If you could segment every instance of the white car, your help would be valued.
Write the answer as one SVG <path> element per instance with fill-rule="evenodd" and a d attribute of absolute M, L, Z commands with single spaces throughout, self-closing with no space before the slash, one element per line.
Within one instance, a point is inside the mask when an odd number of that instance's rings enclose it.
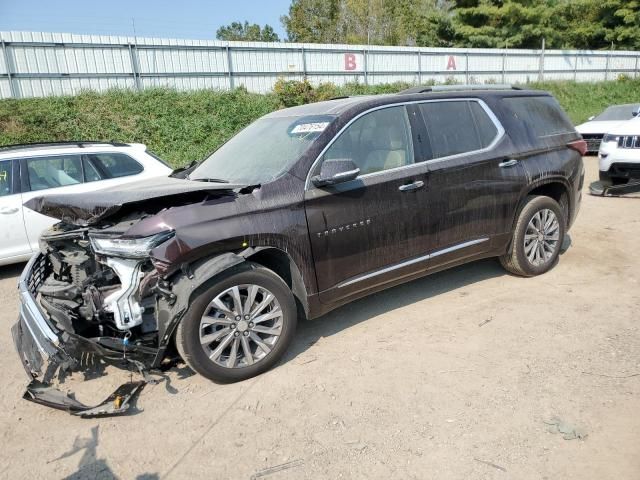
<path fill-rule="evenodd" d="M 619 124 L 629 120 L 638 115 L 640 111 L 640 104 L 624 104 L 618 105 L 610 106 L 597 116 L 590 117 L 588 121 L 577 126 L 576 129 L 587 143 L 587 153 L 596 154 L 598 151 L 604 135 Z"/>
<path fill-rule="evenodd" d="M 619 185 L 627 183 L 631 179 L 635 179 L 640 181 L 640 116 L 633 119 L 619 124 L 604 136 L 599 152 L 599 160 L 600 180 L 615 185 Z"/>
<path fill-rule="evenodd" d="M 27 260 L 38 250 L 38 241 L 41 231 L 59 221 L 23 207 L 24 203 L 37 196 L 45 196 L 50 193 L 83 193 L 152 177 L 167 176 L 173 171 L 170 167 L 146 149 L 145 145 L 89 142 L 51 143 L 0 147 L 0 266 Z"/>

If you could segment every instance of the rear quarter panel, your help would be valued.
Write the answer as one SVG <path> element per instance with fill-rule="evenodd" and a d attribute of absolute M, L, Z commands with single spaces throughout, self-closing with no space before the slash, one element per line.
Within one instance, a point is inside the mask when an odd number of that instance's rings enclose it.
<path fill-rule="evenodd" d="M 568 205 L 569 225 L 573 224 L 581 199 L 581 191 L 584 173 L 583 161 L 579 152 L 568 147 L 569 143 L 581 139 L 580 135 L 573 127 L 562 133 L 540 137 L 528 126 L 526 122 L 516 116 L 505 104 L 502 100 L 497 100 L 491 105 L 503 124 L 512 141 L 513 149 L 512 157 L 520 161 L 525 176 L 520 197 L 520 205 L 531 191 L 546 184 L 555 183 L 561 184 L 566 188 Z M 571 124 L 563 110 L 559 107 L 556 112 L 559 120 Z M 514 225 L 520 208 L 515 213 L 513 220 Z"/>

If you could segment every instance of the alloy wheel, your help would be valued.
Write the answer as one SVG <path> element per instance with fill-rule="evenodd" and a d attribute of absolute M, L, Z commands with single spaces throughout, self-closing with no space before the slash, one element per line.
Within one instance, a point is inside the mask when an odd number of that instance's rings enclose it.
<path fill-rule="evenodd" d="M 560 227 L 558 219 L 555 213 L 549 209 L 543 209 L 536 212 L 528 223 L 524 237 L 524 253 L 530 263 L 535 266 L 543 265 L 551 259 L 558 248 L 560 232 Z"/>
<path fill-rule="evenodd" d="M 275 295 L 266 288 L 251 284 L 232 286 L 219 294 L 209 303 L 200 321 L 199 336 L 201 345 L 208 357 L 215 363 L 226 368 L 239 368 L 252 365 L 264 359 L 273 349 L 282 334 L 283 322 L 283 312 Z"/>

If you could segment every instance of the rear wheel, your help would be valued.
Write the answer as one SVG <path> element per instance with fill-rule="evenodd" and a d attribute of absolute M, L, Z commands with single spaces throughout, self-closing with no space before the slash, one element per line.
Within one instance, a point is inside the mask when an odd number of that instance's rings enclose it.
<path fill-rule="evenodd" d="M 544 273 L 553 267 L 558 257 L 566 233 L 566 220 L 562 208 L 554 199 L 544 196 L 532 196 L 527 198 L 526 202 L 519 215 L 515 227 L 509 252 L 500 258 L 501 263 L 506 270 L 517 275 L 530 277 Z"/>
<path fill-rule="evenodd" d="M 260 266 L 250 264 L 249 268 L 233 271 L 201 292 L 192 303 L 178 327 L 176 335 L 176 345 L 181 356 L 192 369 L 209 379 L 220 382 L 230 382 L 243 380 L 264 372 L 273 366 L 286 350 L 295 332 L 297 313 L 293 295 L 283 280 L 272 271 Z"/>

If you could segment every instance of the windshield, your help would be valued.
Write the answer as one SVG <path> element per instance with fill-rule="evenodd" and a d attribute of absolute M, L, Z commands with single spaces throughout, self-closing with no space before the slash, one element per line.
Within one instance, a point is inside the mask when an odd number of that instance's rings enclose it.
<path fill-rule="evenodd" d="M 287 117 L 267 117 L 257 120 L 232 138 L 211 155 L 188 176 L 192 180 L 205 180 L 254 185 L 268 182 L 280 176 L 292 166 L 334 119 L 333 116 L 321 115 L 323 116 Z"/>
<path fill-rule="evenodd" d="M 628 120 L 633 118 L 633 112 L 639 108 L 640 104 L 636 104 L 632 105 L 625 105 L 613 106 L 608 108 L 603 112 L 599 115 L 594 118 L 593 121 L 619 121 Z"/>

